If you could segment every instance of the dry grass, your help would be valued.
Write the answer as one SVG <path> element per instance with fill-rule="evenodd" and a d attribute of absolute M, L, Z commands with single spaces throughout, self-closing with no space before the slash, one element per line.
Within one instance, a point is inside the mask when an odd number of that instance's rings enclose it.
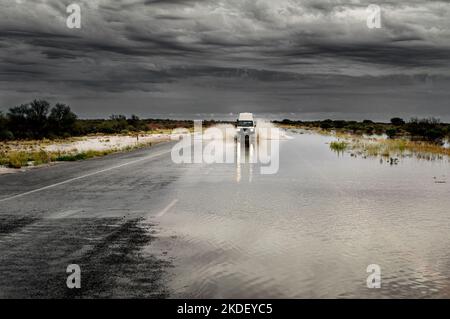
<path fill-rule="evenodd" d="M 319 127 L 309 127 L 289 124 L 287 125 L 279 125 L 279 127 L 290 129 L 301 127 L 306 130 L 322 135 L 335 136 L 338 140 L 329 144 L 331 149 L 338 152 L 349 151 L 353 154 L 357 154 L 365 156 L 380 156 L 384 157 L 407 156 L 414 156 L 418 158 L 429 159 L 440 159 L 446 156 L 450 158 L 450 148 L 446 148 L 436 143 L 421 141 L 412 141 L 406 138 L 401 137 L 392 139 L 378 138 L 369 138 L 340 131 L 326 130 Z"/>
<path fill-rule="evenodd" d="M 37 165 L 41 165 L 50 162 L 51 158 L 50 154 L 42 150 L 39 151 L 13 151 L 5 153 L 6 152 L 0 152 L 0 165 L 6 166 L 10 168 L 20 168 L 24 166 L 28 166 L 30 164 Z"/>
<path fill-rule="evenodd" d="M 73 149 L 69 151 L 49 151 L 44 149 L 50 145 L 70 143 L 82 140 L 82 138 L 68 138 L 70 139 L 54 140 L 29 140 L 2 142 L 0 144 L 0 166 L 4 166 L 17 169 L 28 166 L 35 166 L 57 161 L 74 161 L 87 159 L 106 155 L 117 152 L 125 152 L 144 147 L 148 147 L 160 141 L 143 142 L 135 145 L 130 145 L 118 148 L 114 147 L 102 150 L 92 150 L 80 151 L 76 149 Z"/>
<path fill-rule="evenodd" d="M 354 154 L 372 157 L 380 156 L 385 157 L 399 157 L 414 156 L 418 158 L 429 159 L 441 159 L 445 156 L 450 157 L 450 149 L 434 143 L 416 141 L 412 141 L 405 139 L 379 139 L 358 137 L 346 135 L 339 137 L 345 140 L 345 142 L 334 142 L 337 143 L 347 143 L 346 149 Z M 331 144 L 330 145 L 331 149 L 335 150 Z"/>
<path fill-rule="evenodd" d="M 4 162 L 6 166 L 10 167 L 11 168 L 20 168 L 27 165 L 29 156 L 26 152 L 12 152 L 8 154 L 7 154 L 6 158 L 1 160 L 1 162 Z"/>

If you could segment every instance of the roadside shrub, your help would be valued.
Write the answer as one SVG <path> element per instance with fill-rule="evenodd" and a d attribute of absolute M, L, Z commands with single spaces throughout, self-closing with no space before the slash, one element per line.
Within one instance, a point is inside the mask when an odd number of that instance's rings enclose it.
<path fill-rule="evenodd" d="M 8 158 L 7 166 L 11 168 L 20 168 L 23 166 L 27 166 L 28 164 L 28 154 L 24 152 L 13 152 L 9 153 L 7 158 Z"/>
<path fill-rule="evenodd" d="M 50 161 L 50 157 L 48 153 L 43 150 L 39 151 L 32 154 L 32 159 L 34 163 L 34 165 L 39 165 L 47 163 L 51 162 Z"/>

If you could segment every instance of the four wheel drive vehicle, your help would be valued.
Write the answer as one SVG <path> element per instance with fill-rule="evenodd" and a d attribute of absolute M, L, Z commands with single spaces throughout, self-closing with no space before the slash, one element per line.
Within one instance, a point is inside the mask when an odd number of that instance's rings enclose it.
<path fill-rule="evenodd" d="M 237 122 L 236 129 L 237 133 L 246 135 L 255 134 L 255 128 L 256 124 L 253 118 L 253 114 L 251 113 L 240 113 Z"/>

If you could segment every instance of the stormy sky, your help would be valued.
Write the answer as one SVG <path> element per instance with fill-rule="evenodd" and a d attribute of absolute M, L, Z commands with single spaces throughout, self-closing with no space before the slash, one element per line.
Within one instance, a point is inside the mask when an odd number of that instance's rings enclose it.
<path fill-rule="evenodd" d="M 414 0 L 407 1 L 325 0 L 120 0 L 0 0 L 0 110 L 38 98 L 67 103 L 82 117 L 106 117 L 112 113 L 135 114 L 142 116 L 219 118 L 250 110 L 265 117 L 310 119 L 323 118 L 344 118 L 386 120 L 393 116 L 436 116 L 450 122 L 450 1 Z M 66 6 L 75 2 L 81 6 L 81 29 L 68 29 Z M 367 8 L 371 3 L 381 7 L 381 28 L 368 28 L 366 21 L 370 13 Z"/>

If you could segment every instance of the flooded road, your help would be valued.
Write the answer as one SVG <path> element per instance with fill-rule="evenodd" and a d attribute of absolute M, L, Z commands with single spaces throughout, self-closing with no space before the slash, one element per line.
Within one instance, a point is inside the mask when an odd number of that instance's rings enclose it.
<path fill-rule="evenodd" d="M 193 164 L 165 195 L 167 203 L 172 203 L 169 209 L 157 218 L 161 232 L 158 244 L 168 250 L 175 266 L 170 271 L 168 285 L 172 297 L 217 298 L 263 298 L 406 297 L 450 297 L 450 166 L 448 160 L 428 161 L 411 158 L 401 159 L 398 165 L 389 165 L 378 158 L 354 158 L 347 154 L 339 155 L 331 151 L 328 144 L 334 138 L 311 134 L 292 134 L 293 139 L 281 141 L 279 173 L 272 175 L 261 175 L 257 164 Z M 381 267 L 382 289 L 368 289 L 366 285 L 366 267 L 371 264 L 377 264 Z"/>
<path fill-rule="evenodd" d="M 173 144 L 162 144 L 146 149 L 81 162 L 65 163 L 0 177 L 0 297 L 112 298 L 123 297 L 164 298 L 345 298 L 349 297 L 424 298 L 450 297 L 450 165 L 447 159 L 430 161 L 403 157 L 396 166 L 376 158 L 358 158 L 332 152 L 328 143 L 334 138 L 311 134 L 290 133 L 292 138 L 280 140 L 279 169 L 276 174 L 261 175 L 260 164 L 174 164 L 170 155 Z M 82 289 L 70 291 L 66 286 L 68 264 L 80 264 Z M 368 289 L 366 267 L 377 263 L 381 268 L 381 289 Z"/>

